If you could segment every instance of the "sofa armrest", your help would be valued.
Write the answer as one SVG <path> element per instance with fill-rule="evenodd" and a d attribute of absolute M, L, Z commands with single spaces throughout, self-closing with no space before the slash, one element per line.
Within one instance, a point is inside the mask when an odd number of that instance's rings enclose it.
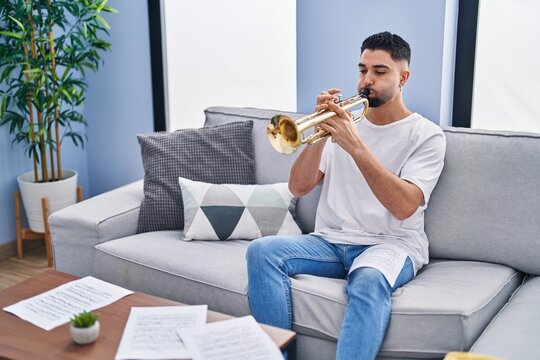
<path fill-rule="evenodd" d="M 93 275 L 94 265 L 95 246 L 106 241 L 136 234 L 139 211 L 144 196 L 143 187 L 143 179 L 91 198 L 53 213 L 49 218 L 55 265 L 56 270 L 80 276 Z"/>

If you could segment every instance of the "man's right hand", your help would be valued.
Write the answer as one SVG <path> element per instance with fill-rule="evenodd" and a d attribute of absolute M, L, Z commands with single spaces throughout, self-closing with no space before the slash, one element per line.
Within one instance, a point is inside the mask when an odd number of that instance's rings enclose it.
<path fill-rule="evenodd" d="M 299 197 L 308 193 L 320 182 L 324 175 L 319 169 L 319 165 L 325 143 L 328 138 L 326 138 L 313 145 L 309 145 L 305 147 L 300 155 L 292 166 L 289 182 L 289 188 L 294 195 Z M 315 109 L 316 112 L 327 110 L 330 103 L 334 103 L 340 98 L 334 95 L 342 92 L 337 87 L 326 91 L 322 91 L 317 97 L 317 103 Z M 315 126 L 315 132 L 319 127 Z"/>

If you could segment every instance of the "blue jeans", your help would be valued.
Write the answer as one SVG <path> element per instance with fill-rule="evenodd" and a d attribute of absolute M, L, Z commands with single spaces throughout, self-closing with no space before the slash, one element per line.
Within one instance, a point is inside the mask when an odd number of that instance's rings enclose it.
<path fill-rule="evenodd" d="M 287 329 L 292 329 L 292 303 L 289 277 L 299 274 L 308 274 L 325 277 L 347 279 L 346 290 L 348 301 L 338 340 L 336 359 L 375 359 L 383 340 L 391 316 L 391 295 L 393 290 L 405 284 L 415 276 L 411 260 L 407 257 L 405 264 L 394 286 L 390 286 L 381 272 L 373 268 L 365 267 L 358 268 L 348 275 L 348 270 L 356 257 L 366 250 L 370 246 L 358 245 L 333 244 L 315 235 L 301 235 L 299 236 L 276 236 L 261 238 L 251 242 L 247 252 L 248 282 L 248 297 L 252 315 L 260 322 Z"/>

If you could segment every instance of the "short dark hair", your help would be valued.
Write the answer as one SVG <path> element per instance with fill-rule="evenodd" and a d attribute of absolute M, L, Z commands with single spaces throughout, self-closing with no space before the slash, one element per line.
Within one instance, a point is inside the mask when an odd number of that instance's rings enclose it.
<path fill-rule="evenodd" d="M 366 49 L 373 50 L 384 50 L 389 52 L 392 59 L 396 61 L 405 60 L 410 64 L 411 54 L 410 46 L 404 39 L 397 35 L 387 31 L 379 33 L 370 36 L 363 41 L 361 49 L 362 54 Z"/>

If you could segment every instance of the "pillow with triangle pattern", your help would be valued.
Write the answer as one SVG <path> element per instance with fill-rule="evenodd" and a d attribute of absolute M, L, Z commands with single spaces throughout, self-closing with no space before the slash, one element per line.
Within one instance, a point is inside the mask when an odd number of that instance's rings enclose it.
<path fill-rule="evenodd" d="M 179 182 L 182 194 L 184 213 L 184 240 L 221 240 L 244 239 L 250 240 L 271 235 L 298 235 L 302 233 L 295 220 L 295 212 L 296 198 L 290 193 L 287 183 L 282 183 L 258 185 L 216 184 L 194 181 L 185 178 L 179 177 Z"/>

